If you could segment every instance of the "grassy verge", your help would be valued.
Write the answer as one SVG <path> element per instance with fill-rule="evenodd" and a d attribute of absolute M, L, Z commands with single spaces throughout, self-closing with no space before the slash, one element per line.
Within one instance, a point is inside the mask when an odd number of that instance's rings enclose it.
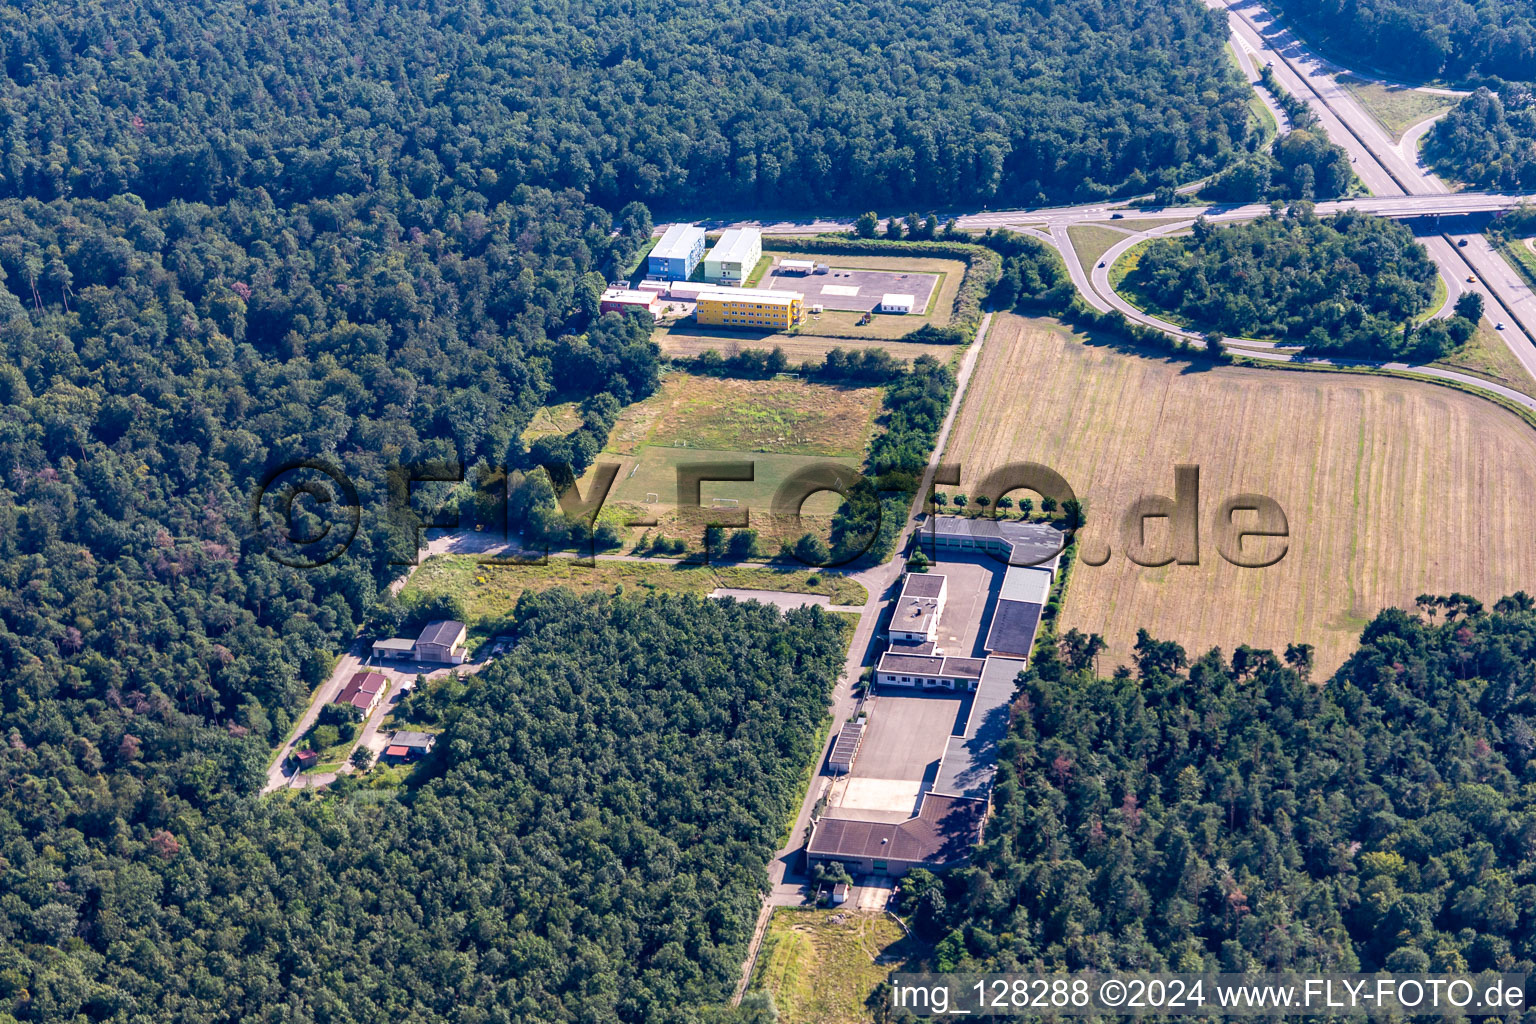
<path fill-rule="evenodd" d="M 898 923 L 886 915 L 845 911 L 781 908 L 773 912 L 750 986 L 771 992 L 782 1024 L 864 1024 L 874 1018 L 866 1000 L 890 973 L 924 952 L 920 943 L 906 936 Z"/>
<path fill-rule="evenodd" d="M 777 591 L 826 595 L 831 604 L 863 605 L 868 599 L 867 590 L 857 582 L 837 574 L 762 566 L 718 566 L 607 560 L 584 566 L 569 558 L 552 558 L 544 565 L 486 565 L 473 555 L 440 555 L 427 560 L 412 575 L 400 597 L 407 606 L 438 594 L 452 594 L 462 601 L 471 632 L 485 634 L 511 613 L 522 593 L 562 586 L 580 593 L 599 591 L 612 592 L 620 585 L 629 590 L 705 595 L 718 588 Z"/>
<path fill-rule="evenodd" d="M 794 793 L 794 800 L 788 812 L 778 845 L 781 849 L 789 846 L 793 838 L 793 830 L 806 795 L 816 775 L 820 758 L 832 726 L 832 715 L 825 714 L 818 728 L 813 743 L 814 759 L 806 765 Z M 846 634 L 851 644 L 853 630 L 846 630 Z"/>
<path fill-rule="evenodd" d="M 1479 323 L 1477 332 L 1467 344 L 1432 365 L 1472 375 L 1536 397 L 1536 383 L 1512 353 L 1489 321 L 1485 319 Z"/>
<path fill-rule="evenodd" d="M 1411 127 L 1448 110 L 1455 104 L 1449 98 L 1406 87 L 1391 86 L 1345 74 L 1338 76 L 1337 80 L 1383 128 L 1396 143 Z"/>
<path fill-rule="evenodd" d="M 1092 270 L 1108 250 L 1117 243 L 1125 241 L 1128 232 L 1111 227 L 1093 224 L 1069 225 L 1068 234 L 1074 249 L 1085 269 Z"/>
<path fill-rule="evenodd" d="M 770 254 L 764 254 L 748 275 L 744 285 L 748 287 L 757 287 L 772 264 L 774 257 Z"/>

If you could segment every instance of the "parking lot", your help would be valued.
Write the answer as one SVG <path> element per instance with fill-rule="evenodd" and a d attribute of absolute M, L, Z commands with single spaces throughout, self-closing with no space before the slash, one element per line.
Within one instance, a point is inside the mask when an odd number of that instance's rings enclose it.
<path fill-rule="evenodd" d="M 914 297 L 913 314 L 918 315 L 925 313 L 931 297 L 940 280 L 939 275 L 930 273 L 870 270 L 834 266 L 825 274 L 780 273 L 775 266 L 763 277 L 760 287 L 772 289 L 784 289 L 802 292 L 808 305 L 819 303 L 829 310 L 864 311 L 875 309 L 884 295 L 890 293 L 910 294 Z"/>

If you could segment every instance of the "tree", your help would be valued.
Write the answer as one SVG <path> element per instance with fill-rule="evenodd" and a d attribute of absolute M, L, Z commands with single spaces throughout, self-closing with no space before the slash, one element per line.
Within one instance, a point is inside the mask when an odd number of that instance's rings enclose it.
<path fill-rule="evenodd" d="M 1033 512 L 1035 503 L 1033 499 L 1027 497 L 1019 500 L 1019 507 L 1021 512 L 1027 519 Z"/>
<path fill-rule="evenodd" d="M 1005 495 L 997 499 L 997 508 L 1007 511 L 1013 508 L 1015 504 L 1014 500 L 1011 496 Z"/>
<path fill-rule="evenodd" d="M 957 507 L 962 509 L 966 507 L 968 503 L 968 496 L 960 492 L 953 497 L 953 502 Z"/>
<path fill-rule="evenodd" d="M 1220 356 L 1224 354 L 1224 336 L 1218 331 L 1208 331 L 1203 336 L 1203 341 L 1206 351 L 1213 356 Z"/>
<path fill-rule="evenodd" d="M 903 226 L 901 221 L 897 217 L 893 216 L 887 220 L 885 231 L 886 239 L 899 240 L 903 237 Z"/>
<path fill-rule="evenodd" d="M 939 508 L 943 508 L 949 504 L 949 496 L 943 492 L 936 492 L 933 497 L 934 502 Z"/>
<path fill-rule="evenodd" d="M 1455 315 L 1468 320 L 1475 325 L 1480 322 L 1484 314 L 1484 298 L 1478 291 L 1464 291 L 1458 298 L 1454 306 Z"/>
<path fill-rule="evenodd" d="M 975 500 L 978 507 L 984 509 L 988 507 L 991 501 L 984 495 L 978 495 Z"/>
<path fill-rule="evenodd" d="M 1079 499 L 1070 498 L 1062 503 L 1062 509 L 1064 516 L 1063 522 L 1067 529 L 1074 530 L 1081 528 L 1086 522 L 1085 511 Z"/>
<path fill-rule="evenodd" d="M 808 532 L 800 537 L 794 544 L 792 548 L 792 553 L 795 558 L 804 564 L 812 566 L 822 566 L 828 564 L 831 559 L 831 553 L 826 543 L 815 535 Z"/>
<path fill-rule="evenodd" d="M 855 234 L 861 238 L 873 238 L 877 235 L 879 228 L 879 217 L 874 211 L 868 211 L 858 217 L 855 223 Z"/>
<path fill-rule="evenodd" d="M 365 746 L 360 746 L 355 749 L 350 758 L 351 765 L 360 772 L 366 772 L 371 766 L 373 762 L 373 752 Z"/>
<path fill-rule="evenodd" d="M 1041 508 L 1046 513 L 1054 513 L 1059 505 L 1057 501 L 1054 497 L 1046 496 L 1041 499 Z"/>
<path fill-rule="evenodd" d="M 732 532 L 727 543 L 727 552 L 732 560 L 745 560 L 761 556 L 761 552 L 758 532 L 752 529 L 739 529 Z"/>

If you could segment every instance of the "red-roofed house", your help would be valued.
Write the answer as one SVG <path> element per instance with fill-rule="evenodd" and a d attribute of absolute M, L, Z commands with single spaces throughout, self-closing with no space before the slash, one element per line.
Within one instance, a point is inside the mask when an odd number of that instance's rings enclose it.
<path fill-rule="evenodd" d="M 372 672 L 357 672 L 345 685 L 332 703 L 350 706 L 361 717 L 366 718 L 382 697 L 387 685 L 387 679 L 383 674 Z"/>

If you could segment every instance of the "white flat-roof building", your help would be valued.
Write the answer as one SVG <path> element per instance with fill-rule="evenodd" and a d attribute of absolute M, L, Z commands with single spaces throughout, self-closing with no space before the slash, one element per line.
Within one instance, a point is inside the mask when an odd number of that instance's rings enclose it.
<path fill-rule="evenodd" d="M 946 598 L 946 579 L 943 575 L 916 573 L 909 573 L 897 602 L 889 630 L 891 642 L 919 644 L 937 640 L 939 624 Z"/>
<path fill-rule="evenodd" d="M 781 272 L 788 273 L 808 274 L 813 272 L 816 266 L 815 261 L 789 259 L 779 261 L 778 268 Z"/>
<path fill-rule="evenodd" d="M 911 294 L 899 293 L 887 293 L 881 299 L 880 312 L 886 313 L 909 314 L 913 312 L 915 301 L 915 296 Z"/>
<path fill-rule="evenodd" d="M 709 280 L 738 285 L 743 284 L 762 257 L 762 241 L 760 229 L 754 228 L 731 228 L 723 232 L 720 238 L 704 257 L 705 277 Z"/>
<path fill-rule="evenodd" d="M 647 276 L 668 280 L 687 280 L 704 254 L 706 240 L 704 228 L 689 224 L 673 224 L 668 227 L 647 257 Z"/>

